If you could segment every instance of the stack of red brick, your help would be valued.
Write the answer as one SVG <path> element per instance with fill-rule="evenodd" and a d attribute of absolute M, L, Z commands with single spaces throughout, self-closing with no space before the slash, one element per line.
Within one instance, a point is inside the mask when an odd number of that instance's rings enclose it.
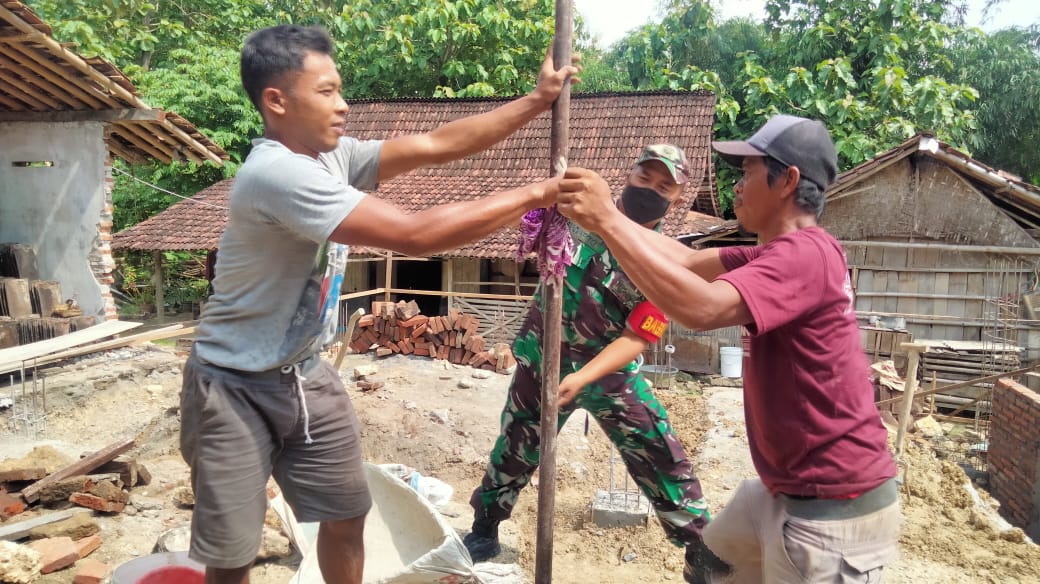
<path fill-rule="evenodd" d="M 372 303 L 372 313 L 359 319 L 349 345 L 355 353 L 366 353 L 374 349 L 378 358 L 395 354 L 414 355 L 446 360 L 452 363 L 506 373 L 515 365 L 515 360 L 507 344 L 499 343 L 490 348 L 486 347 L 485 339 L 477 331 L 481 322 L 475 317 L 451 308 L 447 316 L 424 316 L 414 301 L 393 303 L 376 301 Z"/>

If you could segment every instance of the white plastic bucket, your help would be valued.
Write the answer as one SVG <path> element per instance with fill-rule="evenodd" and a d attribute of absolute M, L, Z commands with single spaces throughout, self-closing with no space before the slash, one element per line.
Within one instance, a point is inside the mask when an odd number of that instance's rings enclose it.
<path fill-rule="evenodd" d="M 728 378 L 737 378 L 741 377 L 742 373 L 743 347 L 720 347 L 720 359 L 721 375 Z"/>

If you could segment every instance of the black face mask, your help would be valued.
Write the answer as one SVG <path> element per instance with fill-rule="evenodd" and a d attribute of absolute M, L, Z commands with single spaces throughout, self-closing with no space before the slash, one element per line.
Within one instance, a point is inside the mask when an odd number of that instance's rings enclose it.
<path fill-rule="evenodd" d="M 627 185 L 621 193 L 621 200 L 624 214 L 636 223 L 645 224 L 658 221 L 665 215 L 671 203 L 653 189 Z"/>

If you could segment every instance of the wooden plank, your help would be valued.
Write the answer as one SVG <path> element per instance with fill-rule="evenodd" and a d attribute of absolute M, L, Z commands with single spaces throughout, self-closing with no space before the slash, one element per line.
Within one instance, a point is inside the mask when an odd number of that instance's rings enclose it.
<path fill-rule="evenodd" d="M 895 441 L 895 456 L 897 461 L 901 458 L 904 438 L 910 417 L 912 405 L 917 385 L 917 373 L 919 362 L 920 352 L 928 347 L 910 343 L 905 343 L 900 346 L 910 351 L 908 356 L 909 362 L 907 376 L 904 383 L 903 401 L 903 405 L 898 423 L 897 435 Z"/>
<path fill-rule="evenodd" d="M 888 271 L 875 271 L 873 279 L 873 292 L 878 293 L 884 292 L 888 290 L 890 276 L 895 279 L 895 273 Z M 871 311 L 890 312 L 884 299 L 876 299 L 872 301 Z"/>
<path fill-rule="evenodd" d="M 949 276 L 948 289 L 949 295 L 963 296 L 967 290 L 967 280 L 968 274 L 964 273 L 952 273 Z M 964 300 L 960 299 L 950 299 L 947 303 L 947 316 L 955 317 L 962 320 L 966 317 L 966 305 Z"/>
<path fill-rule="evenodd" d="M 528 301 L 534 296 L 518 295 L 486 294 L 482 293 L 451 292 L 434 290 L 422 290 L 402 289 L 390 288 L 389 292 L 395 294 L 420 295 L 448 297 L 451 298 L 478 298 L 498 300 L 517 300 Z"/>
<path fill-rule="evenodd" d="M 874 291 L 875 282 L 874 278 L 875 272 L 871 270 L 858 269 L 857 272 L 857 280 L 853 283 L 856 293 L 856 311 L 868 310 L 872 310 L 872 297 L 862 293 L 869 293 Z"/>
<path fill-rule="evenodd" d="M 80 347 L 50 355 L 37 361 L 37 364 L 49 363 L 110 349 L 178 336 L 192 334 L 195 330 L 196 326 L 185 327 L 182 322 L 154 330 Z"/>
<path fill-rule="evenodd" d="M 986 294 L 985 279 L 983 274 L 967 274 L 966 295 L 973 296 L 980 300 L 968 301 L 966 307 L 966 317 L 983 318 L 985 313 L 984 309 Z"/>
<path fill-rule="evenodd" d="M 949 273 L 938 272 L 933 275 L 933 289 L 936 295 L 945 295 L 949 294 Z M 946 338 L 949 333 L 950 327 L 932 324 L 930 327 L 930 338 Z M 933 300 L 931 314 L 947 314 L 947 298 L 938 298 Z"/>
<path fill-rule="evenodd" d="M 933 394 L 968 387 L 987 382 L 992 382 L 1004 377 L 1015 377 L 1035 370 L 1040 369 L 1040 363 L 1013 371 L 996 374 L 984 377 L 943 386 L 917 393 L 915 397 L 922 397 Z M 904 396 L 900 396 L 875 402 L 876 407 L 902 401 Z"/>
<path fill-rule="evenodd" d="M 37 75 L 46 79 L 58 85 L 62 86 L 62 90 L 68 93 L 94 110 L 104 110 L 107 106 L 99 100 L 82 91 L 77 87 L 64 82 L 67 74 L 60 74 L 55 72 L 50 68 L 39 64 L 34 60 L 19 52 L 11 45 L 0 46 L 0 53 L 8 57 L 13 61 L 32 71 Z"/>
<path fill-rule="evenodd" d="M 481 325 L 477 332 L 488 339 L 494 338 L 502 342 L 511 342 L 515 337 L 528 311 L 529 302 L 515 301 L 499 301 L 483 299 L 465 298 L 457 298 L 456 306 L 466 312 L 475 314 L 479 317 Z"/>
<path fill-rule="evenodd" d="M 77 512 L 90 513 L 82 509 L 67 509 L 65 510 L 57 511 L 14 523 L 0 525 L 0 540 L 11 541 L 16 541 L 28 537 L 31 531 L 36 528 L 45 525 L 68 519 L 74 516 Z"/>
<path fill-rule="evenodd" d="M 32 503 L 38 500 L 40 491 L 48 486 L 66 478 L 88 473 L 92 470 L 112 460 L 135 445 L 135 441 L 132 437 L 112 444 L 54 472 L 46 477 L 24 489 L 22 495 L 26 502 Z"/>
<path fill-rule="evenodd" d="M 0 350 L 0 373 L 19 370 L 25 361 L 29 365 L 33 359 L 37 359 L 44 356 L 111 336 L 139 327 L 143 323 L 123 321 L 106 321 L 104 322 L 63 336 Z"/>

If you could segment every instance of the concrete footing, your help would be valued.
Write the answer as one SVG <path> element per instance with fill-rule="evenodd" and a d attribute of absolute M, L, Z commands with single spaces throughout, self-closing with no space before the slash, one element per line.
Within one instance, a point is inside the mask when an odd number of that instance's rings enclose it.
<path fill-rule="evenodd" d="M 598 490 L 591 506 L 591 519 L 594 524 L 600 527 L 625 527 L 646 525 L 651 512 L 650 502 L 641 494 L 634 492 Z"/>

